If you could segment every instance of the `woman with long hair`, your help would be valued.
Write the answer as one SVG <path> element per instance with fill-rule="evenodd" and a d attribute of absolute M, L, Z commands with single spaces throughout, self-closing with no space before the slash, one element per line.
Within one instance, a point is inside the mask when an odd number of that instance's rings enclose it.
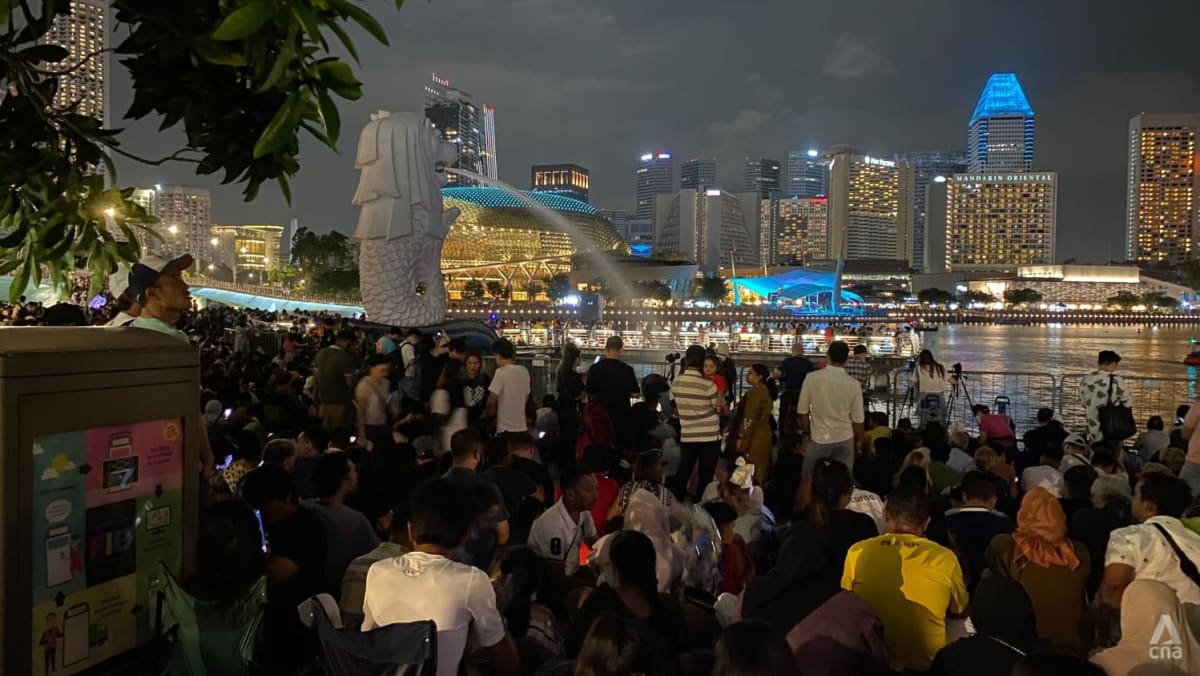
<path fill-rule="evenodd" d="M 573 343 L 567 342 L 563 348 L 562 357 L 556 373 L 557 411 L 560 430 L 558 456 L 561 467 L 575 459 L 575 444 L 579 433 L 580 417 L 579 405 L 584 389 L 584 376 L 577 371 L 581 360 L 580 349 Z"/>
<path fill-rule="evenodd" d="M 816 527 L 828 541 L 831 567 L 840 578 L 848 549 L 857 542 L 877 536 L 879 532 L 873 520 L 867 515 L 847 509 L 854 489 L 853 482 L 849 468 L 844 464 L 830 458 L 820 459 L 814 469 L 810 502 L 803 515 L 804 520 Z"/>
<path fill-rule="evenodd" d="M 909 468 L 918 468 L 924 473 L 926 486 L 927 491 L 932 485 L 932 481 L 928 474 L 929 462 L 929 458 L 921 450 L 915 450 L 908 453 L 905 457 L 899 469 L 893 477 L 893 487 L 899 485 L 901 478 Z"/>
<path fill-rule="evenodd" d="M 747 456 L 749 461 L 759 470 L 756 477 L 759 484 L 765 484 L 770 466 L 773 438 L 770 422 L 773 400 L 768 384 L 770 380 L 770 373 L 766 366 L 760 363 L 754 363 L 746 371 L 746 379 L 749 386 L 739 405 L 738 416 L 740 423 L 736 431 L 737 436 L 736 449 L 738 455 Z"/>
<path fill-rule="evenodd" d="M 946 418 L 946 400 L 954 385 L 953 376 L 947 373 L 946 368 L 936 360 L 929 349 L 923 349 L 918 356 L 915 370 L 912 375 L 915 381 L 918 403 L 921 409 L 920 421 L 922 426 L 927 422 L 934 421 L 945 424 Z M 932 400 L 936 396 L 936 404 Z"/>
<path fill-rule="evenodd" d="M 1017 529 L 1013 534 L 995 536 L 987 550 L 986 558 L 993 573 L 1014 579 L 1024 587 L 1033 603 L 1039 636 L 1058 646 L 1079 648 L 1083 645 L 1079 629 L 1085 606 L 1090 563 L 1088 552 L 1083 544 L 1068 538 L 1066 517 L 1059 500 L 1040 485 L 1026 494 L 1017 515 Z"/>

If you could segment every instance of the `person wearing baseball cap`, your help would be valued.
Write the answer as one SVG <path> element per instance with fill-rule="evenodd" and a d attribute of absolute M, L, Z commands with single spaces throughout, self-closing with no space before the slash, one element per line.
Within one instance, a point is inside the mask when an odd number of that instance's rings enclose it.
<path fill-rule="evenodd" d="M 141 304 L 141 313 L 129 325 L 133 327 L 153 330 L 189 342 L 188 336 L 174 326 L 182 314 L 191 308 L 189 289 L 181 273 L 195 262 L 190 254 L 185 254 L 180 257 L 168 260 L 153 256 L 144 257 L 129 270 L 127 291 Z"/>
<path fill-rule="evenodd" d="M 117 312 L 105 325 L 111 327 L 121 327 L 130 325 L 141 312 L 141 306 L 136 297 L 129 289 L 129 278 L 130 266 L 126 264 L 119 264 L 116 272 L 111 275 L 108 280 L 109 293 L 114 299 L 114 305 Z"/>

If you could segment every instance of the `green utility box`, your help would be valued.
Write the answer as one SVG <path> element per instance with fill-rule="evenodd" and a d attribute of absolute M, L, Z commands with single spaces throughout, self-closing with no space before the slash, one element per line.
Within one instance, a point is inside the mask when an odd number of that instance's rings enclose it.
<path fill-rule="evenodd" d="M 4 547 L 0 565 L 0 636 L 4 636 L 0 674 L 75 674 L 146 644 L 154 637 L 159 561 L 176 575 L 188 574 L 195 558 L 202 423 L 197 350 L 169 336 L 144 329 L 88 327 L 0 327 L 0 537 Z"/>

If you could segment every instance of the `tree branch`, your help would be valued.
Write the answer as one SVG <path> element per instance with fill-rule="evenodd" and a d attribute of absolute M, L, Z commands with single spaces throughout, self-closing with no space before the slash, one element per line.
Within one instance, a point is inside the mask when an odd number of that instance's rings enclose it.
<path fill-rule="evenodd" d="M 115 52 L 115 48 L 111 47 L 98 50 L 83 56 L 77 63 L 64 70 L 52 70 L 40 68 L 31 64 L 29 67 L 30 70 L 41 75 L 53 77 L 61 77 L 74 72 L 86 64 L 99 55 L 109 52 Z"/>

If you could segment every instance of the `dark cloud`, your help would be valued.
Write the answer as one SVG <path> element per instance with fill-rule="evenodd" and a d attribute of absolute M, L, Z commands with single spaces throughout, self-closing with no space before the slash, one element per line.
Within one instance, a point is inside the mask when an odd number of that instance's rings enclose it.
<path fill-rule="evenodd" d="M 503 179 L 525 188 L 531 163 L 569 160 L 591 169 L 593 202 L 606 208 L 632 208 L 636 157 L 650 149 L 670 149 L 678 158 L 717 157 L 721 182 L 740 189 L 743 155 L 783 158 L 788 149 L 850 144 L 876 155 L 926 149 L 963 148 L 967 119 L 990 72 L 1016 71 L 1037 114 L 1036 168 L 1060 172 L 1058 257 L 1099 260 L 1122 249 L 1125 205 L 1125 148 L 1128 119 L 1140 111 L 1200 111 L 1200 62 L 1194 54 L 1194 30 L 1200 23 L 1200 1 L 1165 0 L 1144 6 L 1122 0 L 1008 0 L 1002 3 L 947 0 L 802 3 L 791 0 L 571 0 L 435 0 L 408 3 L 397 13 L 387 1 L 370 4 L 391 36 L 392 48 L 374 45 L 359 31 L 365 99 L 343 106 L 344 135 L 338 154 L 306 140 L 290 206 L 269 186 L 253 204 L 242 203 L 238 190 L 220 189 L 182 167 L 122 166 L 122 183 L 180 182 L 214 187 L 215 219 L 227 222 L 286 222 L 291 216 L 318 230 L 350 230 L 357 216 L 349 202 L 358 178 L 351 165 L 357 132 L 373 110 L 416 110 L 422 106 L 422 87 L 433 70 L 496 107 L 499 168 Z M 125 144 L 146 154 L 170 152 L 181 137 L 158 134 L 155 123 L 132 126 Z M 127 82 L 119 72 L 112 97 L 118 113 L 128 105 Z"/>

